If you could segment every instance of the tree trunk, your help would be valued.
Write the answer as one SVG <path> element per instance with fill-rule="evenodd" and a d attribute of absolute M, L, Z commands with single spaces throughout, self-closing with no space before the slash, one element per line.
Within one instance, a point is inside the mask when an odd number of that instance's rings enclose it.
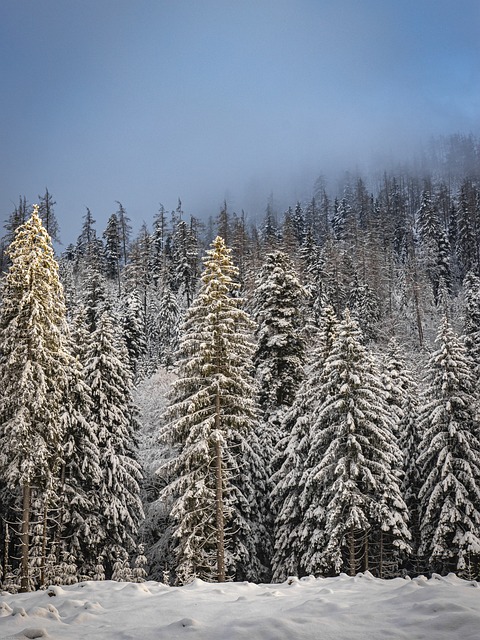
<path fill-rule="evenodd" d="M 42 543 L 42 551 L 41 560 L 39 586 L 41 587 L 45 585 L 45 574 L 46 560 L 47 538 L 47 514 L 48 512 L 47 503 L 46 501 L 44 507 L 43 520 Z"/>
<path fill-rule="evenodd" d="M 413 290 L 417 327 L 419 339 L 419 347 L 423 347 L 424 336 L 423 331 L 422 321 L 420 307 L 419 298 L 418 285 L 415 281 Z"/>
<path fill-rule="evenodd" d="M 218 582 L 225 582 L 225 560 L 224 535 L 223 495 L 222 460 L 221 456 L 222 454 L 220 441 L 217 440 L 215 447 L 216 449 L 216 515 L 217 537 L 217 568 Z"/>
<path fill-rule="evenodd" d="M 355 577 L 356 570 L 355 547 L 355 543 L 354 528 L 352 524 L 349 535 L 349 553 L 350 575 Z"/>
<path fill-rule="evenodd" d="M 380 545 L 379 566 L 379 578 L 383 578 L 383 562 L 384 542 L 384 535 L 382 530 L 380 533 Z"/>
<path fill-rule="evenodd" d="M 416 319 L 419 342 L 419 347 L 423 346 L 424 337 L 420 305 L 419 282 L 419 277 L 415 249 L 412 241 L 411 249 L 412 253 L 412 272 L 411 276 L 412 280 L 412 292 L 414 304 Z"/>
<path fill-rule="evenodd" d="M 23 504 L 22 513 L 21 536 L 21 549 L 20 582 L 20 592 L 29 592 L 29 537 L 30 515 L 30 507 L 31 491 L 30 486 L 28 483 L 23 486 Z"/>
<path fill-rule="evenodd" d="M 217 563 L 217 576 L 218 582 L 225 582 L 225 559 L 224 536 L 223 490 L 222 454 L 220 439 L 218 435 L 215 445 L 216 463 L 215 467 L 216 471 L 216 507 Z M 220 423 L 220 397 L 217 389 L 216 403 L 215 426 L 218 434 Z"/>
<path fill-rule="evenodd" d="M 8 524 L 5 524 L 5 533 L 4 546 L 3 569 L 3 574 L 4 580 L 7 575 L 7 572 L 9 564 L 9 554 L 10 536 Z"/>
<path fill-rule="evenodd" d="M 364 555 L 364 571 L 368 571 L 369 569 L 369 544 L 368 533 L 365 534 Z"/>

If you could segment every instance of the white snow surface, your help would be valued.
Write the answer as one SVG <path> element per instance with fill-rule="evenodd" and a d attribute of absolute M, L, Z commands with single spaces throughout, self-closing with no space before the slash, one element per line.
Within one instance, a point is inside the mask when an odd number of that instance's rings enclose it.
<path fill-rule="evenodd" d="M 0 640 L 43 638 L 61 640 L 132 640 L 357 640 L 448 640 L 478 640 L 480 636 L 480 583 L 461 580 L 454 575 L 385 580 L 375 578 L 367 572 L 351 577 L 344 574 L 331 578 L 292 578 L 281 584 L 226 583 L 212 584 L 196 580 L 184 587 L 170 587 L 158 582 L 130 583 L 89 581 L 65 587 L 53 586 L 44 591 L 13 595 L 3 592 L 0 598 Z"/>

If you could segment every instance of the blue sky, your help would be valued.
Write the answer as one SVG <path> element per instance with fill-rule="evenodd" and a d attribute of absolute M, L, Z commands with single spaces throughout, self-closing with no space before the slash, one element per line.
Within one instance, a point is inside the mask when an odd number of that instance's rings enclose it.
<path fill-rule="evenodd" d="M 263 211 L 271 192 L 279 203 L 309 196 L 315 176 L 368 165 L 375 158 L 403 158 L 418 141 L 439 134 L 480 132 L 480 1 L 470 0 L 0 0 L 0 66 L 2 89 L 0 108 L 0 216 L 4 222 L 22 194 L 33 204 L 47 186 L 57 202 L 56 211 L 64 243 L 76 240 L 86 205 L 92 210 L 100 233 L 120 200 L 137 227 L 144 220 L 149 224 L 160 203 L 173 210 L 180 196 L 187 215 L 216 215 L 224 198 L 232 210 L 244 210 L 251 216 Z"/>

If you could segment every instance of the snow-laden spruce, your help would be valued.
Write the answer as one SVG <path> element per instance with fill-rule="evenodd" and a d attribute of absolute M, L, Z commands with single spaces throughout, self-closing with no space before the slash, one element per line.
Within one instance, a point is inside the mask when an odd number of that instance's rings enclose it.
<path fill-rule="evenodd" d="M 284 414 L 293 403 L 300 384 L 304 376 L 305 346 L 304 325 L 306 292 L 300 282 L 293 263 L 289 257 L 281 251 L 275 251 L 267 255 L 258 275 L 252 301 L 253 316 L 258 325 L 255 332 L 256 347 L 253 357 L 258 396 L 258 401 L 262 417 L 262 427 L 260 436 L 265 468 L 270 479 L 277 469 L 275 451 L 279 441 L 283 436 L 281 422 Z M 272 533 L 274 512 L 270 509 L 266 515 L 266 525 Z M 274 487 L 270 481 L 268 492 Z"/>
<path fill-rule="evenodd" d="M 280 409 L 291 406 L 303 376 L 303 366 L 305 359 L 305 339 L 302 333 L 304 326 L 304 311 L 306 292 L 300 282 L 290 258 L 283 252 L 277 251 L 267 255 L 259 274 L 253 300 L 253 316 L 258 325 L 256 332 L 257 345 L 254 355 L 254 361 L 259 392 L 259 403 L 266 421 Z"/>
<path fill-rule="evenodd" d="M 472 363 L 474 373 L 477 379 L 477 388 L 479 384 L 480 372 L 480 278 L 472 272 L 468 272 L 463 282 L 464 292 L 464 312 L 463 317 L 464 323 L 464 343 L 468 354 Z"/>
<path fill-rule="evenodd" d="M 420 424 L 423 434 L 418 461 L 422 471 L 423 485 L 419 494 L 421 510 L 420 526 L 421 532 L 421 545 L 420 552 L 426 556 L 432 569 L 441 572 L 456 571 L 467 576 L 471 572 L 476 575 L 480 552 L 480 428 L 472 365 L 464 346 L 445 319 L 437 337 L 439 348 L 432 354 L 427 367 L 428 383 L 422 398 L 422 408 L 420 412 Z"/>
<path fill-rule="evenodd" d="M 265 489 L 265 478 L 256 435 L 258 423 L 254 398 L 254 387 L 250 372 L 253 347 L 251 340 L 252 322 L 241 308 L 241 299 L 232 295 L 238 287 L 234 280 L 238 273 L 222 238 L 217 236 L 205 258 L 201 289 L 187 313 L 181 336 L 178 378 L 173 387 L 173 401 L 167 412 L 166 421 L 159 436 L 177 447 L 177 454 L 161 471 L 170 473 L 171 480 L 163 495 L 175 497 L 171 514 L 173 521 L 177 581 L 185 582 L 196 576 L 208 580 L 224 580 L 229 576 L 239 579 L 259 580 L 262 576 L 262 546 L 266 544 L 258 501 Z"/>
<path fill-rule="evenodd" d="M 145 354 L 146 350 L 145 327 L 145 311 L 141 297 L 140 292 L 130 285 L 128 292 L 125 296 L 123 304 L 121 308 L 121 317 L 122 333 L 127 350 L 129 367 L 133 375 L 134 381 L 138 381 L 141 376 L 141 371 L 140 360 Z"/>
<path fill-rule="evenodd" d="M 135 431 L 136 427 L 136 409 L 132 401 L 131 374 L 128 364 L 128 355 L 124 343 L 116 334 L 110 312 L 105 311 L 98 319 L 97 327 L 91 336 L 85 355 L 85 379 L 91 390 L 91 403 L 90 418 L 94 424 L 98 441 L 101 475 L 96 489 L 99 505 L 98 522 L 95 530 L 96 542 L 95 552 L 102 554 L 111 567 L 117 555 L 124 550 L 129 553 L 136 549 L 138 525 L 143 513 L 140 497 L 141 468 L 137 461 Z"/>
<path fill-rule="evenodd" d="M 50 239 L 42 224 L 35 205 L 32 216 L 16 230 L 15 237 L 8 250 L 11 265 L 4 281 L 0 317 L 0 342 L 2 346 L 0 360 L 0 478 L 15 494 L 13 509 L 22 516 L 18 528 L 21 533 L 21 590 L 27 590 L 29 586 L 28 565 L 30 515 L 32 496 L 43 503 L 42 509 L 48 509 L 48 500 L 55 489 L 53 481 L 57 473 L 62 455 L 63 424 L 60 415 L 62 395 L 67 385 L 67 375 L 71 360 L 67 352 L 64 296 Z"/>
<path fill-rule="evenodd" d="M 382 381 L 385 388 L 391 417 L 395 420 L 395 432 L 399 446 L 403 455 L 403 476 L 401 484 L 402 495 L 407 505 L 409 513 L 409 528 L 412 535 L 412 553 L 409 559 L 409 565 L 416 573 L 428 570 L 419 564 L 416 555 L 419 542 L 419 522 L 418 495 L 421 484 L 417 458 L 421 435 L 418 420 L 418 385 L 416 380 L 407 365 L 404 349 L 396 339 L 392 338 L 389 342 L 383 360 Z"/>
<path fill-rule="evenodd" d="M 407 527 L 407 509 L 399 488 L 399 473 L 397 469 L 403 458 L 393 435 L 395 425 L 390 415 L 385 392 L 378 370 L 371 355 L 361 343 L 362 337 L 357 324 L 346 310 L 343 320 L 338 326 L 329 354 L 325 361 L 317 393 L 318 404 L 315 409 L 310 438 L 310 450 L 305 462 L 302 483 L 301 507 L 304 515 L 302 537 L 304 552 L 300 563 L 304 573 L 338 572 L 346 567 L 353 576 L 360 568 L 368 569 L 372 556 L 369 545 L 374 546 L 376 556 L 386 555 L 388 548 L 397 548 L 405 552 L 409 551 L 410 534 Z"/>
<path fill-rule="evenodd" d="M 155 322 L 158 334 L 158 356 L 160 362 L 167 370 L 173 366 L 178 348 L 179 330 L 178 326 L 179 324 L 180 311 L 177 298 L 171 287 L 170 280 L 167 280 L 164 284 L 159 304 L 159 311 L 155 318 Z"/>
<path fill-rule="evenodd" d="M 304 515 L 300 501 L 303 487 L 302 482 L 305 462 L 310 450 L 310 428 L 314 418 L 314 412 L 318 402 L 319 387 L 324 363 L 330 352 L 338 322 L 332 307 L 325 307 L 320 317 L 320 330 L 314 335 L 315 345 L 310 355 L 305 378 L 290 409 L 286 412 L 282 422 L 282 431 L 284 435 L 278 443 L 273 466 L 278 469 L 273 476 L 272 481 L 271 504 L 274 517 L 274 550 L 272 562 L 273 581 L 279 582 L 286 579 L 289 575 L 301 575 L 301 558 L 304 546 L 303 537 Z M 310 544 L 315 545 L 317 540 L 311 539 Z"/>
<path fill-rule="evenodd" d="M 102 473 L 100 463 L 101 454 L 98 439 L 98 425 L 91 415 L 92 409 L 91 390 L 86 380 L 84 364 L 89 347 L 90 335 L 86 327 L 86 310 L 80 306 L 73 320 L 71 328 L 70 349 L 74 358 L 68 373 L 68 385 L 64 396 L 62 418 L 65 435 L 63 447 L 63 458 L 59 476 L 59 492 L 56 540 L 62 539 L 62 547 L 75 555 L 81 575 L 93 575 L 100 540 L 98 523 L 101 510 L 99 490 Z M 57 556 L 61 549 L 56 549 Z"/>

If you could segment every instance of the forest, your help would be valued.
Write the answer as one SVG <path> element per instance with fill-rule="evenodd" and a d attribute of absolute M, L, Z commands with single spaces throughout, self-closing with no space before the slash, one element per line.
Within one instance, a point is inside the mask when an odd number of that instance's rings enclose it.
<path fill-rule="evenodd" d="M 92 212 L 87 208 L 77 241 L 56 252 L 60 235 L 53 196 L 47 189 L 34 206 L 22 196 L 7 221 L 0 247 L 2 277 L 0 316 L 0 584 L 5 591 L 16 592 L 88 580 L 159 581 L 175 586 L 194 580 L 280 582 L 291 576 L 330 576 L 367 570 L 379 578 L 454 573 L 469 580 L 479 578 L 480 566 L 480 139 L 458 134 L 437 140 L 413 162 L 362 176 L 348 171 L 333 186 L 319 176 L 309 197 L 278 212 L 273 196 L 258 217 L 231 211 L 226 201 L 207 222 L 183 212 L 181 200 L 174 211 L 161 208 L 135 235 L 125 207 L 119 201 L 104 230 L 98 230 Z"/>

